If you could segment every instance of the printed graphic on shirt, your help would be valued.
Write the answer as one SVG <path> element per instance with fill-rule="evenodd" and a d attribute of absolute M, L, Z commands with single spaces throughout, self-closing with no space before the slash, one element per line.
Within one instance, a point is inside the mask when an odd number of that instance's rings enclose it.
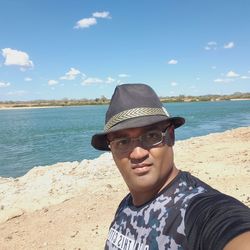
<path fill-rule="evenodd" d="M 109 232 L 108 239 L 117 249 L 124 250 L 149 250 L 149 246 L 148 245 L 144 245 L 141 243 L 137 242 L 134 240 L 130 239 L 117 231 L 115 229 L 111 228 Z"/>

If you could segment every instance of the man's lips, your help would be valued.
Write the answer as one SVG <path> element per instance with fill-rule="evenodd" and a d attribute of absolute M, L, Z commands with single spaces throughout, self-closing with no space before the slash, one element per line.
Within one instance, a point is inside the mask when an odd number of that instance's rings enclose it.
<path fill-rule="evenodd" d="M 138 174 L 143 174 L 147 173 L 150 169 L 152 165 L 153 164 L 144 163 L 140 163 L 142 164 L 132 164 L 132 168 L 133 172 L 137 173 Z"/>

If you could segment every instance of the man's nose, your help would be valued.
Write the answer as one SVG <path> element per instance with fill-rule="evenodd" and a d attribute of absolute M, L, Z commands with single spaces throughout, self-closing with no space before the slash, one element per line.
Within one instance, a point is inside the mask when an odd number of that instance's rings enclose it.
<path fill-rule="evenodd" d="M 130 158 L 133 159 L 141 159 L 148 155 L 149 154 L 148 150 L 142 147 L 140 140 L 136 140 L 136 143 L 134 140 L 134 145 L 132 151 L 131 149 Z"/>

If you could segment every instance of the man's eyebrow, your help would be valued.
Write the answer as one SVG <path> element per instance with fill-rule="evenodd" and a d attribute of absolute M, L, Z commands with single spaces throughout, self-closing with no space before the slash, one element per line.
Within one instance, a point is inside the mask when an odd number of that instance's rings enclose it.
<path fill-rule="evenodd" d="M 120 132 L 118 133 L 111 133 L 107 135 L 108 140 L 109 139 L 113 139 L 112 140 L 117 138 L 128 137 L 128 134 L 123 132 L 124 133 Z"/>

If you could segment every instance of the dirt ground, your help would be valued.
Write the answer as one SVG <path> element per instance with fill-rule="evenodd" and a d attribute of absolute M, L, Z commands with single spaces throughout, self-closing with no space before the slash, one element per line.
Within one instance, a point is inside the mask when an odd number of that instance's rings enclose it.
<path fill-rule="evenodd" d="M 60 250 L 64 249 L 99 250 L 103 248 L 109 225 L 120 201 L 128 191 L 113 162 L 110 154 L 106 153 L 96 160 L 85 160 L 81 162 L 65 163 L 59 163 L 52 166 L 34 168 L 24 176 L 16 179 L 0 178 L 0 250 L 21 249 L 47 249 Z M 194 175 L 221 191 L 235 197 L 250 206 L 250 127 L 247 127 L 190 139 L 177 142 L 174 147 L 176 164 L 179 169 L 189 171 Z"/>

